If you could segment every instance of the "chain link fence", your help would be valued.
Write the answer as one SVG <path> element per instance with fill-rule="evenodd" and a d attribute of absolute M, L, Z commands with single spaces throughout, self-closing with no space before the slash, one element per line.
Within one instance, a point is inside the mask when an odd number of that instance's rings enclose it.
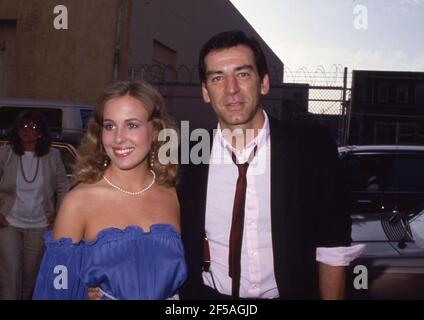
<path fill-rule="evenodd" d="M 199 85 L 198 66 L 191 66 L 181 65 L 177 67 L 167 65 L 155 64 L 150 65 L 144 65 L 137 67 L 130 67 L 128 71 L 128 75 L 130 79 L 144 79 L 154 84 L 186 84 Z M 269 76 L 271 84 L 278 84 L 282 82 L 283 78 L 283 70 L 274 66 L 269 66 Z"/>
<path fill-rule="evenodd" d="M 291 121 L 291 120 L 313 122 L 328 126 L 334 138 L 339 145 L 345 144 L 346 140 L 347 120 L 347 111 L 349 104 L 351 92 L 350 85 L 351 74 L 346 69 L 339 66 L 327 72 L 322 66 L 313 72 L 309 72 L 305 67 L 295 71 L 285 68 L 284 73 L 284 83 L 282 71 L 271 66 L 269 72 L 271 87 L 271 93 L 264 98 L 264 105 L 270 107 L 271 113 L 279 119 Z M 171 107 L 174 115 L 178 118 L 187 117 L 190 111 L 184 110 L 190 105 L 201 104 L 200 85 L 197 66 L 191 66 L 181 65 L 177 67 L 154 64 L 128 68 L 128 75 L 129 79 L 144 79 L 157 86 Z"/>

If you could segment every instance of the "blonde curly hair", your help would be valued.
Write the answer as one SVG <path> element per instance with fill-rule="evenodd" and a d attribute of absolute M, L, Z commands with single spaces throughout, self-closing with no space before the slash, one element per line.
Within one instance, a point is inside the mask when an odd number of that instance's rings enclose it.
<path fill-rule="evenodd" d="M 128 95 L 140 101 L 145 107 L 149 115 L 149 121 L 152 121 L 154 129 L 158 132 L 163 129 L 176 129 L 174 122 L 168 114 L 162 97 L 156 89 L 145 81 L 138 80 L 136 81 L 115 81 L 108 87 L 100 97 L 94 111 L 94 116 L 89 122 L 87 131 L 77 152 L 77 158 L 74 166 L 73 179 L 73 184 L 84 183 L 93 183 L 99 181 L 102 177 L 109 159 L 104 149 L 102 142 L 103 116 L 105 104 L 111 99 Z M 148 153 L 149 165 L 156 175 L 156 183 L 171 186 L 175 186 L 178 173 L 178 165 L 170 163 L 166 164 L 162 164 L 158 159 L 157 153 L 160 147 L 168 141 L 158 141 L 157 134 Z M 179 146 L 172 146 L 176 148 Z"/>

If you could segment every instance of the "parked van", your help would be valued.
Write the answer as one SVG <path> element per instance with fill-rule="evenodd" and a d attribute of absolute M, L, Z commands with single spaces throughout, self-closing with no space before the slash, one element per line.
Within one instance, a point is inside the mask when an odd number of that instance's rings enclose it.
<path fill-rule="evenodd" d="M 78 145 L 87 126 L 88 120 L 92 117 L 94 109 L 93 105 L 72 102 L 54 101 L 31 99 L 5 98 L 0 98 L 0 136 L 5 136 L 12 123 L 23 110 L 36 110 L 42 113 L 46 118 L 54 139 L 58 140 L 62 140 L 73 144 Z"/>

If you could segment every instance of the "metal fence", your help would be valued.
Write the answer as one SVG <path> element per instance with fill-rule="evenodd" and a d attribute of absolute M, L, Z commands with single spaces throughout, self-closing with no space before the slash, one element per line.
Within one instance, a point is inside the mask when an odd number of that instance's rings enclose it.
<path fill-rule="evenodd" d="M 308 115 L 313 121 L 318 122 L 329 127 L 335 139 L 339 145 L 343 145 L 347 143 L 347 135 L 349 123 L 349 113 L 351 97 L 351 86 L 352 72 L 348 72 L 348 69 L 340 65 L 333 65 L 326 68 L 322 66 L 318 66 L 315 70 L 311 71 L 304 67 L 295 70 L 285 67 L 284 74 L 285 82 L 296 83 L 305 83 L 309 84 L 308 106 Z"/>
<path fill-rule="evenodd" d="M 308 102 L 309 108 L 309 112 L 313 114 L 317 121 L 328 126 L 332 132 L 339 145 L 343 145 L 346 144 L 348 124 L 348 111 L 350 102 L 351 90 L 352 89 L 344 87 L 322 86 L 309 86 L 309 97 Z"/>
<path fill-rule="evenodd" d="M 155 84 L 188 84 L 197 85 L 199 84 L 198 65 L 192 66 L 181 65 L 177 67 L 168 65 L 154 64 L 151 65 L 144 65 L 136 67 L 130 67 L 128 71 L 128 75 L 130 79 L 144 79 Z M 268 67 L 270 82 L 273 84 L 281 83 L 283 79 L 283 70 L 272 65 Z"/>
<path fill-rule="evenodd" d="M 344 68 L 337 66 L 334 70 L 326 71 L 321 67 L 314 72 L 310 72 L 303 68 L 294 72 L 286 67 L 284 71 L 284 81 L 283 83 L 282 71 L 272 67 L 270 69 L 270 81 L 272 85 L 272 90 L 278 90 L 282 92 L 266 98 L 279 109 L 276 113 L 279 118 L 286 120 L 296 120 L 320 123 L 329 127 L 335 140 L 341 145 L 347 142 L 348 110 L 351 92 L 350 86 L 351 74 Z M 130 79 L 144 79 L 160 88 L 166 99 L 173 99 L 173 105 L 186 105 L 188 100 L 201 99 L 199 87 L 200 87 L 197 65 L 191 67 L 184 65 L 176 67 L 154 64 L 128 68 L 128 75 Z M 190 91 L 191 86 L 194 90 Z"/>

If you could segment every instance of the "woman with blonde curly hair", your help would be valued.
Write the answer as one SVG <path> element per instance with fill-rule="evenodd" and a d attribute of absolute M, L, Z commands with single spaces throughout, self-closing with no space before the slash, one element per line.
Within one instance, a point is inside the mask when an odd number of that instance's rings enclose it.
<path fill-rule="evenodd" d="M 180 234 L 179 204 L 174 186 L 177 173 L 177 165 L 158 161 L 158 150 L 164 142 L 158 139 L 159 131 L 172 128 L 172 123 L 166 112 L 162 98 L 155 88 L 142 81 L 119 81 L 112 84 L 100 98 L 87 133 L 79 150 L 74 176 L 77 185 L 65 198 L 60 209 L 53 232 L 47 233 L 45 239 L 47 248 L 37 280 L 34 299 L 86 299 L 88 288 L 98 288 L 105 299 L 166 299 L 174 296 L 186 277 L 186 268 Z"/>

